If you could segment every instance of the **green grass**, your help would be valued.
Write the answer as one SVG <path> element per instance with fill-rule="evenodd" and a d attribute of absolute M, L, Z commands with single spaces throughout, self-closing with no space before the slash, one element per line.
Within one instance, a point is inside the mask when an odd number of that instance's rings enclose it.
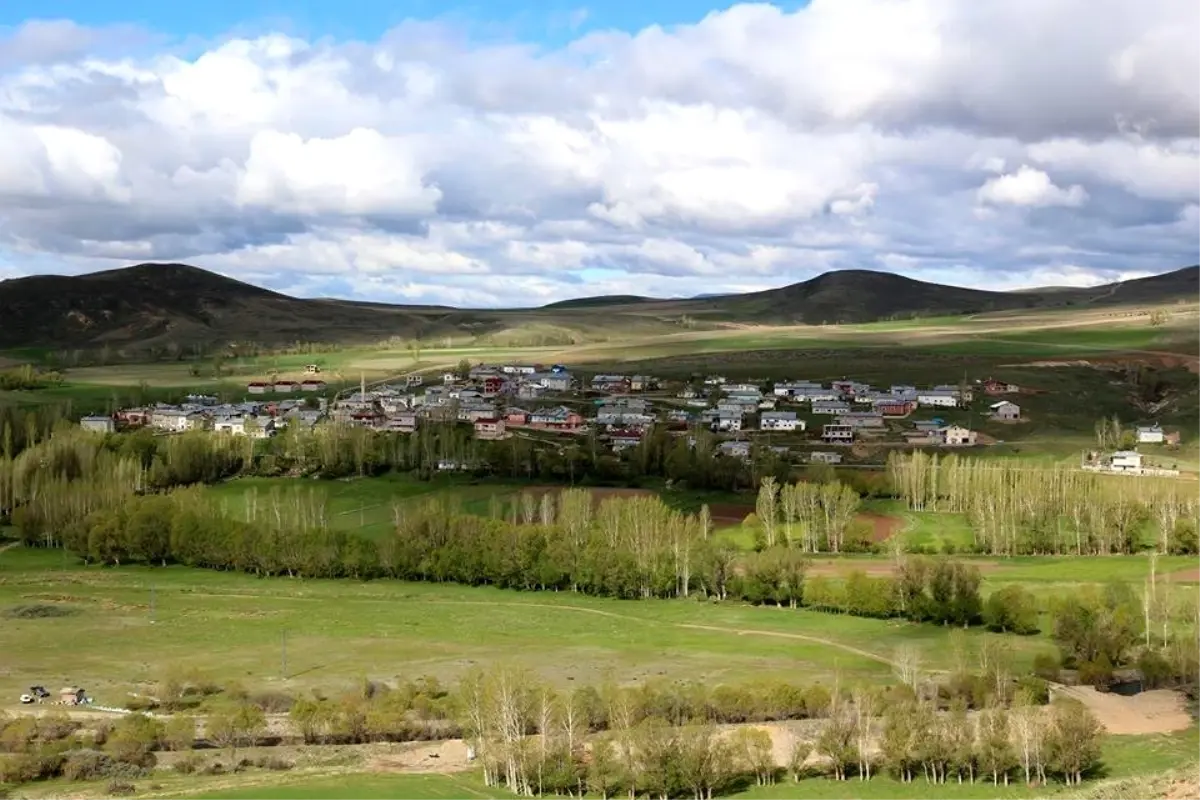
<path fill-rule="evenodd" d="M 943 628 L 832 615 L 816 612 L 685 601 L 623 601 L 561 593 L 523 593 L 486 588 L 381 581 L 369 583 L 268 579 L 184 568 L 86 568 L 68 563 L 60 553 L 16 549 L 0 553 L 0 608 L 33 602 L 61 602 L 81 610 L 74 616 L 53 619 L 4 621 L 5 672 L 0 678 L 0 696 L 16 694 L 32 682 L 85 685 L 100 703 L 118 702 L 140 682 L 157 679 L 168 666 L 195 667 L 217 680 L 292 687 L 337 687 L 367 676 L 386 680 L 430 674 L 451 678 L 473 664 L 504 660 L 527 666 L 552 681 L 598 682 L 607 672 L 624 681 L 662 678 L 736 682 L 765 676 L 827 682 L 838 671 L 845 680 L 888 681 L 892 670 L 884 661 L 904 642 L 921 645 L 932 668 L 949 666 Z M 1027 666 L 1048 641 L 1014 639 L 1018 660 Z M 287 680 L 281 680 L 281 637 L 287 632 Z M 977 644 L 985 634 L 972 630 L 971 641 Z"/>
<path fill-rule="evenodd" d="M 477 798 L 507 798 L 515 796 L 500 788 L 488 788 L 473 774 L 450 775 L 428 774 L 375 774 L 362 773 L 312 779 L 301 779 L 275 784 L 252 786 L 182 795 L 197 800 L 316 800 L 335 797 L 347 800 L 394 800 L 398 798 L 409 800 L 429 800 Z"/>

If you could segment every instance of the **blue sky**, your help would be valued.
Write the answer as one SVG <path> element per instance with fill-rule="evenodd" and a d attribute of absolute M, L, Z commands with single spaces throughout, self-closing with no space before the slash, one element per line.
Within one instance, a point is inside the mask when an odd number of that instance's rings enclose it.
<path fill-rule="evenodd" d="M 87 27 L 129 23 L 174 37 L 198 36 L 211 39 L 228 33 L 283 29 L 298 36 L 370 39 L 405 20 L 447 17 L 475 28 L 478 33 L 513 37 L 555 46 L 590 30 L 609 29 L 636 31 L 655 24 L 666 26 L 694 22 L 729 5 L 693 0 L 608 0 L 590 5 L 583 0 L 492 0 L 476 3 L 450 3 L 427 0 L 205 0 L 193 2 L 172 2 L 161 0 L 4 0 L 0 5 L 0 26 L 13 27 L 31 19 L 68 19 Z M 776 2 L 776 6 L 790 10 L 805 4 L 800 2 Z"/>

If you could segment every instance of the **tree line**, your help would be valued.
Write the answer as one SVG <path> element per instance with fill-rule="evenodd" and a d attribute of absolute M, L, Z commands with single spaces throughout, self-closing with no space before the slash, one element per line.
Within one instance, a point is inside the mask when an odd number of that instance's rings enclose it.
<path fill-rule="evenodd" d="M 1136 552 L 1149 543 L 1160 553 L 1196 554 L 1198 501 L 1195 492 L 1174 480 L 1139 476 L 1104 476 L 1061 465 L 1047 466 L 1038 462 L 931 455 L 918 451 L 908 454 L 892 453 L 887 466 L 893 489 L 911 510 L 965 513 L 973 531 L 975 552 L 997 555 L 1098 555 Z"/>

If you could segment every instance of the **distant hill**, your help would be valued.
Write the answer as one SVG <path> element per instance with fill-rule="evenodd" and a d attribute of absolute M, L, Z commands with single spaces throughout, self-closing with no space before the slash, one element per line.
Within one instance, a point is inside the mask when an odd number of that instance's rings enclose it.
<path fill-rule="evenodd" d="M 430 339 L 443 336 L 502 337 L 548 343 L 606 337 L 614 331 L 651 333 L 677 331 L 683 316 L 700 325 L 738 322 L 822 324 L 1075 305 L 1109 305 L 1195 299 L 1200 293 L 1200 267 L 1194 266 L 1157 276 L 1085 289 L 1053 289 L 1022 292 L 992 292 L 928 283 L 889 273 L 854 270 L 831 272 L 797 284 L 755 293 L 663 300 L 634 296 L 580 298 L 535 309 L 467 310 L 436 306 L 404 306 L 330 299 L 298 299 L 183 264 L 142 264 L 79 276 L 36 276 L 0 282 L 0 348 L 116 349 L 160 356 L 197 347 L 241 342 L 275 346 L 297 342 L 371 343 L 394 337 Z"/>

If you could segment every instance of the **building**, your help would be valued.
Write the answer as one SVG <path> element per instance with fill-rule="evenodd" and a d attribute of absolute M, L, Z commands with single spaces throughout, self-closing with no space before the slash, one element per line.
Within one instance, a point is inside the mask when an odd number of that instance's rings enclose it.
<path fill-rule="evenodd" d="M 976 444 L 977 436 L 975 432 L 957 425 L 951 425 L 941 429 L 940 436 L 942 443 L 948 446 L 971 446 Z"/>
<path fill-rule="evenodd" d="M 1139 426 L 1136 430 L 1136 441 L 1139 443 L 1163 443 L 1165 439 L 1164 431 L 1156 424 L 1151 426 Z"/>
<path fill-rule="evenodd" d="M 1142 471 L 1142 458 L 1141 454 L 1135 451 L 1117 451 L 1112 454 L 1109 461 L 1110 468 L 1114 471 Z"/>
<path fill-rule="evenodd" d="M 418 429 L 420 419 L 419 415 L 414 412 L 402 412 L 394 414 L 388 416 L 385 421 L 385 429 L 402 433 L 410 433 L 414 432 Z"/>
<path fill-rule="evenodd" d="M 474 423 L 474 430 L 476 438 L 483 440 L 496 440 L 504 438 L 506 434 L 505 429 L 506 425 L 504 419 L 495 417 L 476 419 Z"/>
<path fill-rule="evenodd" d="M 168 407 L 156 407 L 153 411 L 150 418 L 150 425 L 157 429 L 168 432 L 182 432 L 198 427 L 203 427 L 204 416 L 196 412 L 188 412 L 180 408 Z"/>
<path fill-rule="evenodd" d="M 896 397 L 890 398 L 880 398 L 875 400 L 872 406 L 874 411 L 886 417 L 905 417 L 915 409 L 916 405 L 913 400 Z"/>
<path fill-rule="evenodd" d="M 511 407 L 506 410 L 504 417 L 507 425 L 513 425 L 517 426 L 526 425 L 528 421 L 529 412 L 523 409 L 516 407 Z"/>
<path fill-rule="evenodd" d="M 958 391 L 954 389 L 936 388 L 929 390 L 922 390 L 917 394 L 916 401 L 918 405 L 923 406 L 948 407 L 958 407 L 960 395 Z"/>
<path fill-rule="evenodd" d="M 81 427 L 85 430 L 100 433 L 111 433 L 115 431 L 115 422 L 113 418 L 108 416 L 98 416 L 85 416 L 81 418 L 80 423 Z"/>
<path fill-rule="evenodd" d="M 1021 411 L 1018 405 L 1009 401 L 1001 401 L 990 405 L 991 414 L 994 419 L 1005 421 L 1012 421 L 1019 420 L 1021 416 Z"/>
<path fill-rule="evenodd" d="M 850 404 L 843 401 L 830 401 L 822 400 L 820 401 L 813 401 L 811 409 L 813 414 L 827 415 L 834 416 L 850 413 L 852 409 Z"/>
<path fill-rule="evenodd" d="M 530 380 L 541 385 L 545 390 L 555 392 L 566 392 L 571 390 L 572 384 L 572 378 L 569 372 L 563 371 L 553 371 L 546 373 L 538 373 L 530 376 Z"/>
<path fill-rule="evenodd" d="M 631 386 L 631 381 L 629 377 L 622 375 L 598 375 L 592 378 L 590 385 L 592 390 L 596 391 L 615 392 L 626 392 L 630 390 Z"/>
<path fill-rule="evenodd" d="M 992 396 L 1004 394 L 1014 394 L 1020 391 L 1019 386 L 1012 384 L 996 380 L 991 377 L 982 382 L 982 388 L 985 393 Z"/>
<path fill-rule="evenodd" d="M 808 459 L 810 463 L 819 464 L 838 464 L 842 463 L 843 457 L 841 453 L 824 451 L 815 451 L 810 453 Z"/>
<path fill-rule="evenodd" d="M 618 451 L 629 448 L 635 447 L 641 443 L 643 435 L 641 431 L 633 429 L 620 429 L 618 430 L 612 430 L 609 434 L 609 441 L 611 446 L 614 451 Z"/>
<path fill-rule="evenodd" d="M 300 384 L 300 390 L 303 392 L 315 392 L 325 390 L 327 385 L 325 381 L 317 379 L 305 379 Z"/>
<path fill-rule="evenodd" d="M 717 448 L 718 453 L 725 456 L 745 460 L 750 458 L 751 446 L 749 442 L 743 441 L 731 441 L 721 443 Z"/>
<path fill-rule="evenodd" d="M 854 427 L 850 425 L 833 423 L 824 425 L 822 431 L 822 440 L 828 443 L 841 444 L 849 444 L 853 442 L 854 438 Z"/>
<path fill-rule="evenodd" d="M 301 386 L 298 382 L 290 380 L 278 380 L 273 385 L 273 391 L 277 393 L 291 393 L 300 391 Z"/>
<path fill-rule="evenodd" d="M 659 388 L 659 381 L 652 376 L 636 375 L 631 377 L 629 387 L 631 391 L 649 391 Z"/>
<path fill-rule="evenodd" d="M 319 374 L 321 370 L 319 366 L 315 364 L 309 364 L 305 365 L 304 372 L 308 375 L 312 375 Z"/>
<path fill-rule="evenodd" d="M 838 416 L 835 420 L 835 424 L 846 425 L 856 429 L 881 429 L 885 427 L 885 420 L 881 414 L 873 412 L 850 412 L 850 413 Z"/>
<path fill-rule="evenodd" d="M 794 431 L 798 429 L 803 431 L 807 425 L 803 420 L 799 420 L 795 412 L 783 411 L 768 411 L 760 414 L 760 430 L 771 430 Z"/>
<path fill-rule="evenodd" d="M 539 410 L 530 414 L 528 418 L 528 423 L 531 427 L 545 429 L 571 431 L 577 431 L 583 427 L 583 418 L 577 413 L 565 407 Z"/>
<path fill-rule="evenodd" d="M 504 377 L 497 375 L 489 375 L 482 380 L 482 395 L 485 397 L 493 397 L 504 392 L 507 385 L 507 381 Z"/>
<path fill-rule="evenodd" d="M 271 386 L 264 382 L 255 381 L 247 384 L 247 391 L 251 394 L 265 394 Z"/>

